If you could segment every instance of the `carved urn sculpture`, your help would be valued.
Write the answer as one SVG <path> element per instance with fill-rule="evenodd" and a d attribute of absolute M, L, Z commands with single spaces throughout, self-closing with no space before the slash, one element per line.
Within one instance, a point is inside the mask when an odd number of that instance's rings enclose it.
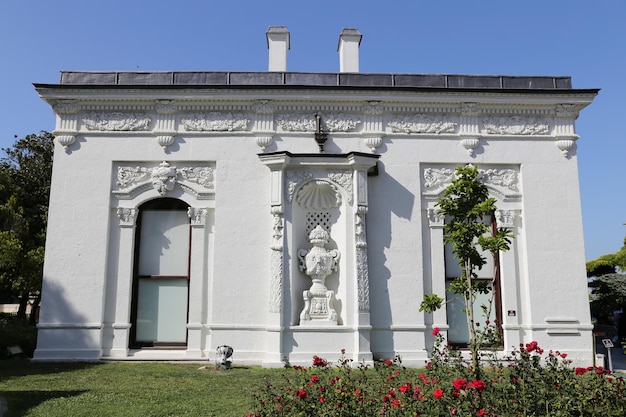
<path fill-rule="evenodd" d="M 309 290 L 303 291 L 304 308 L 300 315 L 300 325 L 337 325 L 337 314 L 334 307 L 335 301 L 334 291 L 328 290 L 325 284 L 326 278 L 337 270 L 340 253 L 337 249 L 329 250 L 325 248 L 330 239 L 329 234 L 322 226 L 318 225 L 310 233 L 308 239 L 312 246 L 311 250 L 299 249 L 298 254 L 300 271 L 304 271 L 312 280 L 312 285 Z"/>

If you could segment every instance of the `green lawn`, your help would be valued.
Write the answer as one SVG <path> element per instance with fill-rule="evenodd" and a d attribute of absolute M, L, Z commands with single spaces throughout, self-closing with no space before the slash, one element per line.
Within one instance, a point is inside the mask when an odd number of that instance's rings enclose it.
<path fill-rule="evenodd" d="M 203 370 L 201 364 L 139 363 L 120 362 L 112 363 L 35 363 L 22 359 L 0 361 L 0 394 L 7 399 L 9 411 L 4 417 L 33 416 L 49 417 L 106 416 L 142 417 L 157 416 L 245 416 L 251 409 L 255 388 L 262 386 L 264 376 L 279 377 L 281 370 L 270 370 L 257 367 L 238 367 L 225 371 L 216 370 L 209 362 Z"/>

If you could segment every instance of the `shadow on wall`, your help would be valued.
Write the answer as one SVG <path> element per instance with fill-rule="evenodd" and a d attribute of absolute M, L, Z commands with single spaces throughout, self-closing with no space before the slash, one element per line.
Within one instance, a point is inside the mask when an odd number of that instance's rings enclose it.
<path fill-rule="evenodd" d="M 371 312 L 371 318 L 374 331 L 378 330 L 375 341 L 373 341 L 372 350 L 376 352 L 394 352 L 393 334 L 389 329 L 393 322 L 389 292 L 389 280 L 393 279 L 390 271 L 386 265 L 387 261 L 385 250 L 392 247 L 393 232 L 392 227 L 392 215 L 410 221 L 413 212 L 415 201 L 413 193 L 386 173 L 384 164 L 379 160 L 378 165 L 379 172 L 378 176 L 369 178 L 369 207 L 367 219 L 368 259 L 369 269 Z M 414 256 L 420 256 L 417 252 Z"/>
<path fill-rule="evenodd" d="M 75 299 L 71 300 L 66 296 L 66 290 L 54 283 L 48 281 L 44 278 L 40 316 L 38 327 L 37 348 L 32 359 L 41 361 L 52 360 L 99 360 L 100 353 L 101 323 L 90 323 L 85 315 L 78 312 L 72 305 Z"/>

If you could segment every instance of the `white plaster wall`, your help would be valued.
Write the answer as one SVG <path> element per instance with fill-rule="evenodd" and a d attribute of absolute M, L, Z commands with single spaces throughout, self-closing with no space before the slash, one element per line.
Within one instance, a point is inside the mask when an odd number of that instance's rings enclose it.
<path fill-rule="evenodd" d="M 296 250 L 307 246 L 306 237 L 298 234 L 291 212 L 285 209 L 285 301 L 282 320 L 268 310 L 273 219 L 270 204 L 270 171 L 259 159 L 255 137 L 241 132 L 177 134 L 175 143 L 164 151 L 149 132 L 95 134 L 82 132 L 68 154 L 57 144 L 53 177 L 39 340 L 35 359 L 97 359 L 116 344 L 112 331 L 102 331 L 115 322 L 118 305 L 118 262 L 132 263 L 132 254 L 118 256 L 121 230 L 114 209 L 118 203 L 111 194 L 115 179 L 113 163 L 200 162 L 215 162 L 215 197 L 207 227 L 206 267 L 201 272 L 206 291 L 189 297 L 202 297 L 202 353 L 190 358 L 170 352 L 134 352 L 134 359 L 212 359 L 217 345 L 233 345 L 238 362 L 260 363 L 267 354 L 288 354 L 291 364 L 309 364 L 312 354 L 338 354 L 341 348 L 356 349 L 360 314 L 354 307 L 355 297 L 347 280 L 353 278 L 354 211 L 342 206 L 342 218 L 333 230 L 335 243 L 342 252 L 339 281 L 331 284 L 343 302 L 343 326 L 335 330 L 294 328 L 303 305 L 302 292 L 311 283 L 298 269 Z M 433 318 L 419 312 L 419 305 L 442 266 L 432 264 L 430 254 L 434 249 L 424 208 L 431 203 L 422 196 L 422 165 L 454 166 L 469 163 L 477 165 L 520 167 L 522 201 L 501 202 L 501 207 L 520 211 L 513 253 L 503 258 L 503 310 L 514 309 L 518 315 L 505 318 L 507 344 L 534 339 L 546 347 L 566 351 L 582 363 L 590 361 L 591 344 L 576 155 L 566 159 L 550 138 L 484 136 L 471 157 L 456 136 L 387 134 L 379 149 L 379 174 L 368 178 L 367 249 L 369 264 L 371 351 L 377 359 L 401 355 L 405 364 L 421 366 L 427 355 Z M 318 153 L 318 147 L 310 133 L 278 133 L 267 152 Z M 370 152 L 361 136 L 357 133 L 331 135 L 325 148 L 328 153 Z"/>

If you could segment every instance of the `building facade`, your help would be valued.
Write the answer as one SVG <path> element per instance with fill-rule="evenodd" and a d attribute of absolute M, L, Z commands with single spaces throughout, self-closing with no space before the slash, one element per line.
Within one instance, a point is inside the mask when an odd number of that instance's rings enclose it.
<path fill-rule="evenodd" d="M 458 273 L 458 266 L 443 242 L 443 220 L 435 205 L 459 165 L 475 164 L 498 206 L 493 222 L 514 232 L 511 250 L 496 256 L 500 273 L 493 277 L 493 264 L 481 270 L 481 279 L 493 279 L 495 308 L 492 314 L 503 336 L 502 353 L 534 339 L 543 347 L 567 352 L 576 363 L 590 364 L 593 359 L 577 167 L 575 121 L 582 109 L 591 103 L 598 90 L 572 88 L 570 77 L 530 77 L 359 73 L 358 63 L 359 31 L 344 29 L 339 40 L 340 73 L 298 73 L 285 71 L 290 36 L 285 27 L 269 27 L 269 72 L 62 72 L 60 84 L 35 84 L 36 90 L 56 113 L 56 139 L 38 342 L 34 360 L 214 360 L 217 346 L 232 345 L 234 362 L 278 366 L 310 363 L 313 354 L 334 360 L 344 348 L 348 357 L 365 362 L 400 355 L 404 364 L 422 366 L 433 344 L 432 329 L 437 326 L 451 342 L 461 345 L 467 340 L 466 320 L 454 302 L 432 314 L 418 312 L 424 294 L 446 295 L 446 286 Z"/>

